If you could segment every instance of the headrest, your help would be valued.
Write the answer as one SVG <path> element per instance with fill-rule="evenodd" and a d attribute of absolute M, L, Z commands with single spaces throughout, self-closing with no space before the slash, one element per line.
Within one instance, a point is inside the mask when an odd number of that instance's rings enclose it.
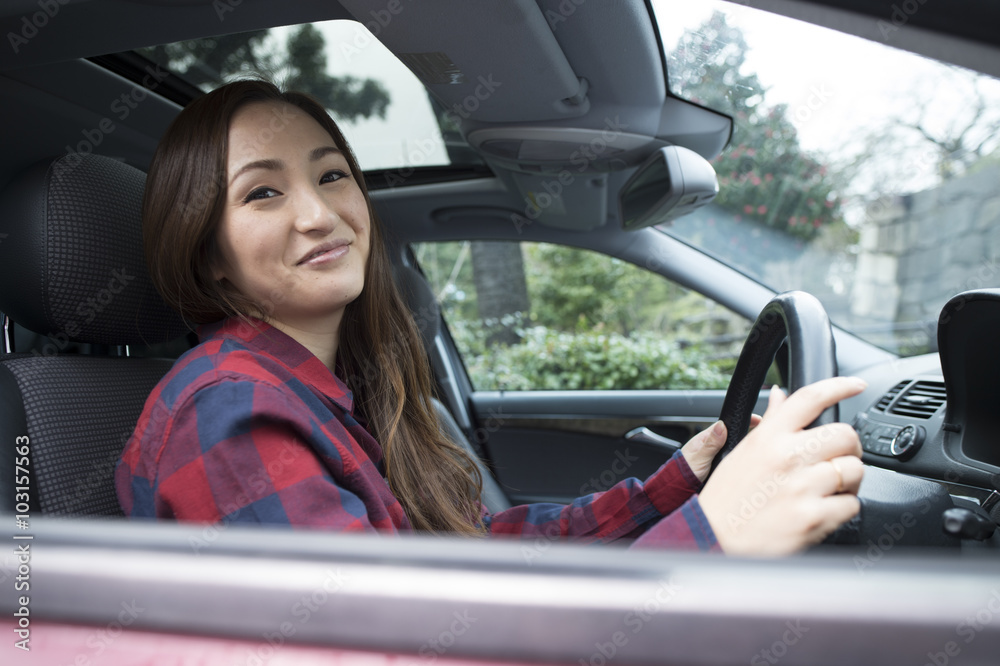
<path fill-rule="evenodd" d="M 402 265 L 394 267 L 394 276 L 402 298 L 411 311 L 425 348 L 429 354 L 434 344 L 434 339 L 437 335 L 440 319 L 440 308 L 428 281 L 420 272 L 409 266 Z"/>
<path fill-rule="evenodd" d="M 174 340 L 188 330 L 181 318 L 164 303 L 150 281 L 143 258 L 141 235 L 141 206 L 146 174 L 135 168 L 104 156 L 71 154 L 35 165 L 11 182 L 0 195 L 0 310 L 24 327 L 41 334 L 79 342 L 113 345 L 142 345 Z"/>

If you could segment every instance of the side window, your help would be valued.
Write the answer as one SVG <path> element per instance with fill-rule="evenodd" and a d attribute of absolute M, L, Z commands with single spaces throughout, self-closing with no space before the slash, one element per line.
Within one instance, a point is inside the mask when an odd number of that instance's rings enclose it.
<path fill-rule="evenodd" d="M 459 242 L 414 244 L 413 250 L 442 307 L 442 311 L 476 390 L 696 389 L 726 388 L 751 322 L 699 294 L 686 289 L 650 271 L 600 253 L 550 244 L 504 241 Z"/>

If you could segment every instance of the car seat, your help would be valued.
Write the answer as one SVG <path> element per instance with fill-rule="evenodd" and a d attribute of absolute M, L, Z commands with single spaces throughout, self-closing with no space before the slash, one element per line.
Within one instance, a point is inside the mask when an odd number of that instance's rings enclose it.
<path fill-rule="evenodd" d="M 127 347 L 168 342 L 185 334 L 190 328 L 161 300 L 148 275 L 143 260 L 140 219 L 145 173 L 106 156 L 65 155 L 31 167 L 9 184 L 0 196 L 0 312 L 4 313 L 4 332 L 10 332 L 12 321 L 51 340 L 40 349 L 17 352 L 9 335 L 0 360 L 0 511 L 23 513 L 24 506 L 15 501 L 15 443 L 27 436 L 30 451 L 28 512 L 64 516 L 122 516 L 114 488 L 114 467 L 151 390 L 172 365 L 173 360 L 129 357 Z M 470 452 L 475 454 L 446 410 L 436 404 L 445 431 Z M 113 353 L 74 354 L 61 352 L 80 343 Z M 503 509 L 484 496 L 484 502 L 490 510 Z"/>

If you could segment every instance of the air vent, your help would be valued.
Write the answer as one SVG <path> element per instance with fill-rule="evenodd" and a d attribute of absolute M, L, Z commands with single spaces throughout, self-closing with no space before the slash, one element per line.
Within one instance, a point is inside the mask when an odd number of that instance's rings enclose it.
<path fill-rule="evenodd" d="M 924 419 L 930 418 L 946 401 L 946 394 L 945 387 L 942 382 L 918 381 L 902 394 L 890 410 L 889 414 L 914 417 Z"/>
<path fill-rule="evenodd" d="M 885 412 L 890 403 L 909 382 L 909 380 L 905 380 L 900 382 L 887 392 L 877 403 L 874 408 L 876 411 Z"/>

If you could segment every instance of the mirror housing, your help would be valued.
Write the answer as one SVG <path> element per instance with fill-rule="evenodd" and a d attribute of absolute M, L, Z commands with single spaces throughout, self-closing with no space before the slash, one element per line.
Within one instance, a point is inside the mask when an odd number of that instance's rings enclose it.
<path fill-rule="evenodd" d="M 691 150 L 680 146 L 666 146 L 656 151 L 645 161 L 619 191 L 619 213 L 623 229 L 633 230 L 664 223 L 685 215 L 713 200 L 719 189 L 717 177 L 713 167 L 705 158 Z"/>

